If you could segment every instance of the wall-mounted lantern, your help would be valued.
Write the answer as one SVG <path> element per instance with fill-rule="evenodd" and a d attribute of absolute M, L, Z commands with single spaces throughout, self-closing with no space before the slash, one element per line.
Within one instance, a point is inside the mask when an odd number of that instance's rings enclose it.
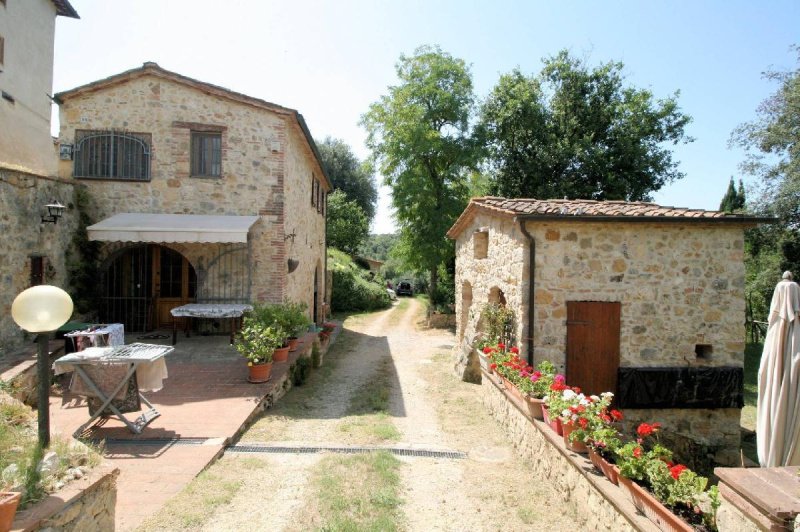
<path fill-rule="evenodd" d="M 46 205 L 48 212 L 48 216 L 41 216 L 41 223 L 51 223 L 56 224 L 58 219 L 62 216 L 63 212 L 66 207 L 58 202 L 57 200 L 53 200 L 51 203 Z"/>

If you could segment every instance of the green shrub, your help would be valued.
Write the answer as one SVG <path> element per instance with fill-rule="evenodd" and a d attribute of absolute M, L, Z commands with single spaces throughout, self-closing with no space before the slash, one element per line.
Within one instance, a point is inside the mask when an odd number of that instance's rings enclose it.
<path fill-rule="evenodd" d="M 329 269 L 332 273 L 333 281 L 331 306 L 333 311 L 367 311 L 388 308 L 391 304 L 387 291 L 383 283 L 372 279 L 369 271 L 358 267 L 349 256 L 335 249 L 329 249 Z"/>

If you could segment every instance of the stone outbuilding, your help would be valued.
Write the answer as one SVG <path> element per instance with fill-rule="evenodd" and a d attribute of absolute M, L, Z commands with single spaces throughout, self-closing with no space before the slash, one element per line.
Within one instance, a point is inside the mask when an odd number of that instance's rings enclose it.
<path fill-rule="evenodd" d="M 81 209 L 88 215 L 88 239 L 100 242 L 97 310 L 101 321 L 125 323 L 126 330 L 140 331 L 171 325 L 170 309 L 189 302 L 215 302 L 234 303 L 295 301 L 307 303 L 311 319 L 323 320 L 326 271 L 326 202 L 331 186 L 320 161 L 318 150 L 301 114 L 294 110 L 175 73 L 149 62 L 138 68 L 56 94 L 60 109 L 60 177 L 83 184 L 87 193 Z"/>
<path fill-rule="evenodd" d="M 544 360 L 552 361 L 566 376 L 568 383 L 592 393 L 614 391 L 629 420 L 661 421 L 670 432 L 673 445 L 684 451 L 715 455 L 719 463 L 732 463 L 739 446 L 739 420 L 742 403 L 745 307 L 744 230 L 769 219 L 720 212 L 658 206 L 651 203 L 612 201 L 510 199 L 487 197 L 473 199 L 447 234 L 456 241 L 456 271 L 457 367 L 467 381 L 481 378 L 473 348 L 482 331 L 481 315 L 485 303 L 501 303 L 515 311 L 514 336 L 523 356 L 535 365 Z"/>

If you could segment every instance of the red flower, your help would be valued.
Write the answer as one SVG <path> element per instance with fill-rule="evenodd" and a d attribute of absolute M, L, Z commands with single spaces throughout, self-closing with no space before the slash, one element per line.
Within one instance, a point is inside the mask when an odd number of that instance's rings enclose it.
<path fill-rule="evenodd" d="M 633 456 L 636 458 L 641 458 L 642 454 L 642 448 L 637 446 L 633 451 Z"/>
<path fill-rule="evenodd" d="M 611 417 L 616 421 L 619 421 L 623 419 L 623 414 L 619 410 L 613 409 L 612 409 L 610 415 L 611 413 Z"/>
<path fill-rule="evenodd" d="M 688 469 L 686 465 L 678 464 L 671 467 L 670 468 L 670 473 L 672 477 L 677 481 L 681 474 L 684 470 Z"/>
<path fill-rule="evenodd" d="M 582 417 L 578 419 L 578 423 L 582 429 L 586 429 L 588 425 L 589 421 L 585 418 Z"/>
<path fill-rule="evenodd" d="M 581 392 L 581 388 L 579 387 L 573 386 L 572 389 L 576 394 L 580 394 Z"/>
<path fill-rule="evenodd" d="M 637 435 L 643 438 L 649 436 L 658 431 L 660 427 L 660 423 L 646 424 L 648 423 L 641 423 L 637 429 Z"/>
<path fill-rule="evenodd" d="M 505 348 L 505 344 L 501 343 L 498 343 L 497 346 L 498 349 L 504 350 Z"/>
<path fill-rule="evenodd" d="M 491 347 L 487 346 L 483 348 L 483 353 L 488 355 L 489 354 L 494 350 Z"/>
<path fill-rule="evenodd" d="M 515 346 L 513 347 L 511 347 L 510 352 L 515 354 L 519 354 L 519 348 Z"/>
<path fill-rule="evenodd" d="M 492 371 L 493 371 L 497 368 L 497 364 L 495 363 L 493 363 L 489 366 Z"/>

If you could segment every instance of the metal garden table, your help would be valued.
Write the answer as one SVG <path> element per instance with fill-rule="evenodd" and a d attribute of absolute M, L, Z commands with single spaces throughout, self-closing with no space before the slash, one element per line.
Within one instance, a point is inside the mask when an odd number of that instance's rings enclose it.
<path fill-rule="evenodd" d="M 189 338 L 191 326 L 191 320 L 195 318 L 218 319 L 232 319 L 230 338 L 230 343 L 233 344 L 234 340 L 235 332 L 241 328 L 242 317 L 245 312 L 253 309 L 252 305 L 246 304 L 224 304 L 196 303 L 181 306 L 171 309 L 170 313 L 175 318 L 186 318 L 185 334 Z M 173 333 L 172 344 L 175 345 L 177 337 L 177 320 L 173 319 Z"/>
<path fill-rule="evenodd" d="M 173 351 L 173 347 L 150 344 L 134 343 L 134 344 L 102 348 L 98 347 L 89 348 L 79 352 L 68 354 L 53 363 L 56 375 L 74 370 L 77 378 L 81 379 L 90 394 L 98 398 L 103 403 L 88 420 L 72 434 L 76 438 L 83 433 L 92 422 L 109 410 L 135 434 L 140 434 L 149 423 L 160 415 L 156 408 L 141 394 L 142 385 L 136 391 L 140 400 L 148 407 L 136 420 L 130 422 L 112 401 L 128 385 L 129 381 L 138 370 L 153 370 L 145 378 L 148 382 L 144 388 L 160 389 L 161 380 L 166 377 L 166 367 L 162 358 Z M 87 372 L 88 367 L 98 368 L 128 366 L 118 382 L 103 390 Z"/>

